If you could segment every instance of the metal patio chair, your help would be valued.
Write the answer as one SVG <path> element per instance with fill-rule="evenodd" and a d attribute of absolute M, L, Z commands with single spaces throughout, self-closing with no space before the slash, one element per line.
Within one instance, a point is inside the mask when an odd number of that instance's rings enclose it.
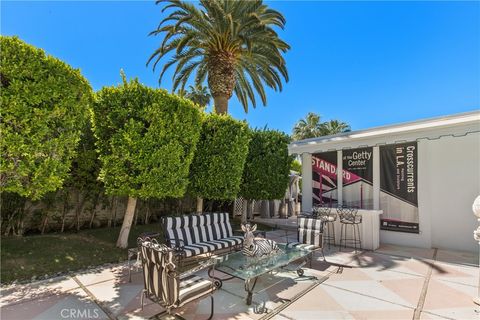
<path fill-rule="evenodd" d="M 362 249 L 359 225 L 362 223 L 362 216 L 358 214 L 358 208 L 345 206 L 341 206 L 337 208 L 339 220 L 341 224 L 340 249 L 340 251 L 343 243 L 345 249 L 348 244 L 354 247 L 356 253 L 357 251 L 357 245 L 360 250 Z M 353 238 L 348 238 L 347 233 L 348 227 L 351 227 Z"/>
<path fill-rule="evenodd" d="M 181 275 L 177 270 L 175 251 L 171 248 L 159 243 L 154 239 L 139 239 L 144 280 L 144 288 L 141 298 L 141 305 L 143 310 L 144 298 L 147 298 L 167 309 L 154 317 L 157 319 L 171 318 L 184 319 L 178 315 L 171 313 L 175 309 L 181 307 L 190 302 L 210 296 L 211 302 L 211 311 L 209 319 L 213 318 L 214 306 L 213 293 L 216 288 L 213 281 L 202 278 L 192 273 L 186 273 Z"/>
<path fill-rule="evenodd" d="M 287 247 L 296 247 L 308 250 L 312 250 L 312 254 L 310 256 L 310 268 L 312 262 L 314 251 L 320 251 L 322 255 L 324 260 L 326 260 L 323 250 L 324 246 L 323 229 L 324 224 L 322 219 L 313 215 L 299 215 L 297 219 L 297 232 L 298 242 L 293 242 L 287 243 Z"/>
<path fill-rule="evenodd" d="M 335 247 L 335 227 L 334 223 L 337 219 L 336 213 L 332 212 L 332 208 L 324 203 L 323 205 L 315 206 L 312 210 L 317 217 L 321 218 L 324 223 L 324 228 L 326 228 L 324 234 L 324 242 L 328 243 L 328 248 L 330 249 L 332 242 Z"/>

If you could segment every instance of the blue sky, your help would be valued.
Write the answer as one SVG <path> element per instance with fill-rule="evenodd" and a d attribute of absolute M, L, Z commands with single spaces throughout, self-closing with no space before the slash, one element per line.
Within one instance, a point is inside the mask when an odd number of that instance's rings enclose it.
<path fill-rule="evenodd" d="M 337 119 L 348 122 L 353 130 L 479 109 L 480 102 L 480 2 L 323 2 L 275 1 L 268 4 L 285 14 L 287 22 L 286 29 L 279 34 L 293 47 L 286 56 L 290 80 L 281 93 L 268 91 L 268 106 L 250 110 L 247 115 L 233 97 L 230 103 L 230 112 L 236 118 L 245 119 L 254 127 L 268 127 L 290 132 L 294 123 L 311 111 L 321 114 L 324 120 Z M 1 1 L 1 34 L 15 35 L 80 69 L 96 91 L 103 86 L 120 83 L 119 69 L 123 68 L 128 77 L 137 77 L 146 85 L 158 87 L 158 73 L 145 66 L 146 61 L 161 39 L 147 36 L 148 32 L 154 29 L 163 16 L 153 1 L 111 1 L 95 2 L 91 1 L 49 2 Z M 171 81 L 168 73 L 161 86 L 171 90 Z"/>

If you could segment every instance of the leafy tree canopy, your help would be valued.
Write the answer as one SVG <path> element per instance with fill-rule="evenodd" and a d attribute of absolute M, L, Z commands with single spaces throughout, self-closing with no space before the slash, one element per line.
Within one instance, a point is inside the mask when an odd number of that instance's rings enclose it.
<path fill-rule="evenodd" d="M 291 164 L 290 170 L 294 171 L 298 173 L 302 173 L 302 164 L 297 160 L 293 160 Z"/>
<path fill-rule="evenodd" d="M 190 170 L 191 182 L 190 189 L 192 194 L 203 198 L 219 200 L 230 200 L 236 197 L 240 189 L 240 185 L 246 157 L 248 152 L 248 146 L 250 138 L 250 132 L 246 123 L 235 120 L 227 115 L 208 114 L 203 121 L 201 137 L 198 143 L 195 157 Z"/>
<path fill-rule="evenodd" d="M 252 134 L 252 138 L 249 145 L 249 150 L 243 174 L 241 189 L 240 195 L 246 199 L 255 200 L 270 200 L 283 198 L 289 182 L 289 176 L 291 163 L 293 159 L 288 153 L 288 145 L 290 138 L 285 134 L 281 132 L 272 130 L 254 130 Z"/>
<path fill-rule="evenodd" d="M 150 198 L 181 197 L 185 192 L 188 182 L 189 167 L 192 161 L 201 128 L 201 114 L 192 102 L 161 90 L 149 88 L 139 83 L 137 79 L 127 82 L 124 77 L 123 85 L 112 87 L 104 87 L 97 94 L 94 106 L 94 131 L 97 138 L 97 145 L 102 166 L 100 177 L 103 181 L 108 194 L 119 195 L 127 195 L 131 197 Z"/>
<path fill-rule="evenodd" d="M 88 110 L 92 100 L 91 86 L 79 72 L 63 62 L 51 56 L 47 56 L 44 51 L 27 44 L 16 37 L 2 37 L 0 43 L 2 51 L 0 61 L 0 83 L 1 89 L 0 102 L 2 109 L 0 129 L 2 136 L 0 140 L 1 155 L 0 170 L 0 191 L 14 192 L 35 200 L 50 192 L 60 188 L 68 174 L 83 129 L 88 119 Z"/>

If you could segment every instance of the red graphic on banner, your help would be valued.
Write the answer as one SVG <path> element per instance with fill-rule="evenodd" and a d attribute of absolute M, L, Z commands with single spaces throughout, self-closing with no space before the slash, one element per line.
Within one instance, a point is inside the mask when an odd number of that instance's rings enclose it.
<path fill-rule="evenodd" d="M 336 179 L 337 175 L 337 166 L 329 162 L 319 158 L 312 157 L 312 169 L 319 174 L 332 178 Z M 343 170 L 343 180 L 345 184 L 352 183 L 361 180 L 359 176 L 355 174 L 345 170 Z"/>

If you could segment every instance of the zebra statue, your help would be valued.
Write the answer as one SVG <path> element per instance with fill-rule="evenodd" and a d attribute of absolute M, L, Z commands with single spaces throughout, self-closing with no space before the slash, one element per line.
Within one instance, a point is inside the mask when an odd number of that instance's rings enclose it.
<path fill-rule="evenodd" d="M 279 251 L 279 248 L 276 242 L 272 240 L 260 238 L 255 238 L 253 233 L 256 231 L 257 225 L 250 226 L 250 224 L 242 224 L 242 229 L 245 233 L 242 251 L 243 255 L 250 257 L 259 257 L 266 256 Z"/>

